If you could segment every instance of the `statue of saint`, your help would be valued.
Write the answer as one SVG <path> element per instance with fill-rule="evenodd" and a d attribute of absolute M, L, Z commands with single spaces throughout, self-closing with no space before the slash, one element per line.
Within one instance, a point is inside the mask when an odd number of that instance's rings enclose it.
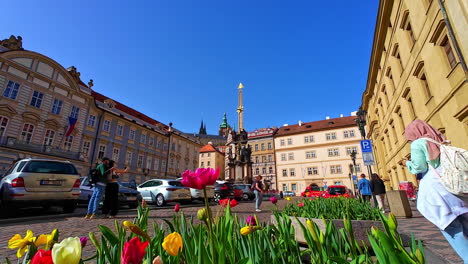
<path fill-rule="evenodd" d="M 248 144 L 248 147 L 246 149 L 246 161 L 244 162 L 250 162 L 251 160 L 251 158 L 252 148 L 250 144 Z"/>
<path fill-rule="evenodd" d="M 248 136 L 247 132 L 243 129 L 239 132 L 240 134 L 240 141 L 245 142 L 248 140 Z"/>

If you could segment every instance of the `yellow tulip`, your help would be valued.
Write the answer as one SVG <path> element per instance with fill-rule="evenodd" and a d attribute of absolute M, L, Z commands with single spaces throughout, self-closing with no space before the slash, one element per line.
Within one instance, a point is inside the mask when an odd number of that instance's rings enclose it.
<path fill-rule="evenodd" d="M 68 237 L 61 242 L 53 245 L 52 252 L 52 258 L 54 264 L 78 264 L 81 259 L 82 248 L 79 237 Z"/>
<path fill-rule="evenodd" d="M 46 250 L 50 248 L 54 242 L 56 235 L 57 237 L 58 230 L 56 229 L 54 229 L 51 233 L 46 235 L 42 234 L 36 238 L 35 236 L 34 241 L 34 243 L 36 247 L 40 247 L 42 245 L 46 245 Z"/>
<path fill-rule="evenodd" d="M 143 237 L 147 240 L 149 241 L 151 240 L 147 233 L 145 232 L 140 228 L 136 225 L 129 221 L 124 221 L 123 224 L 125 227 L 133 233 Z"/>
<path fill-rule="evenodd" d="M 290 198 L 289 196 L 285 198 L 287 201 L 291 201 L 291 196 Z"/>
<path fill-rule="evenodd" d="M 246 226 L 242 228 L 241 227 L 240 233 L 245 236 L 246 235 L 250 234 L 261 228 L 262 227 L 256 226 Z"/>
<path fill-rule="evenodd" d="M 23 238 L 18 234 L 15 235 L 9 240 L 8 245 L 9 248 L 12 249 L 18 248 L 17 254 L 17 258 L 21 258 L 28 249 L 28 247 L 32 242 L 34 238 L 33 237 L 33 233 L 31 230 L 27 230 L 25 237 Z"/>
<path fill-rule="evenodd" d="M 180 234 L 176 232 L 173 232 L 164 238 L 164 240 L 162 244 L 162 247 L 172 256 L 177 256 L 179 252 L 181 252 L 183 248 L 183 243 L 182 238 Z"/>

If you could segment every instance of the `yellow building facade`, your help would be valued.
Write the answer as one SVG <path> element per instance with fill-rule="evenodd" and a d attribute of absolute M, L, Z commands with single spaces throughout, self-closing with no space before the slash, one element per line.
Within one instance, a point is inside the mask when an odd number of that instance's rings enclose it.
<path fill-rule="evenodd" d="M 211 168 L 218 169 L 219 167 L 220 172 L 219 179 L 224 179 L 225 175 L 225 156 L 223 152 L 222 153 L 223 148 L 217 147 L 209 143 L 201 148 L 199 151 L 199 168 Z"/>
<path fill-rule="evenodd" d="M 406 0 L 381 0 L 379 7 L 366 89 L 363 95 L 362 109 L 366 111 L 368 138 L 373 139 L 376 164 L 375 168 L 389 186 L 398 189 L 399 183 L 406 180 L 416 183 L 415 176 L 397 164 L 399 160 L 410 157 L 410 147 L 404 136 L 404 128 L 415 119 L 424 120 L 443 133 L 451 140 L 453 145 L 468 149 L 468 93 L 467 70 L 465 59 L 468 55 L 468 3 L 464 0 L 443 1 L 425 0 L 420 1 Z"/>

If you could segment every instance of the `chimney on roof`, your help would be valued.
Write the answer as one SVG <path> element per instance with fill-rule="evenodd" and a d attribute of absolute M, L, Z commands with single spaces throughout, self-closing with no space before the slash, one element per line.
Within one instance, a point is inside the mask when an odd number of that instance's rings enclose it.
<path fill-rule="evenodd" d="M 355 112 L 351 112 L 350 115 L 353 116 L 357 116 L 357 111 L 353 111 Z"/>
<path fill-rule="evenodd" d="M 329 120 L 330 118 L 330 116 L 326 116 L 326 120 Z"/>
<path fill-rule="evenodd" d="M 210 140 L 208 143 L 209 145 L 213 145 L 213 144 Z"/>
<path fill-rule="evenodd" d="M 284 124 L 283 126 L 288 126 L 288 124 Z"/>
<path fill-rule="evenodd" d="M 299 127 L 300 125 L 301 127 L 303 123 L 300 119 L 298 122 Z"/>
<path fill-rule="evenodd" d="M 342 114 L 340 114 L 340 117 L 344 117 L 344 115 Z"/>

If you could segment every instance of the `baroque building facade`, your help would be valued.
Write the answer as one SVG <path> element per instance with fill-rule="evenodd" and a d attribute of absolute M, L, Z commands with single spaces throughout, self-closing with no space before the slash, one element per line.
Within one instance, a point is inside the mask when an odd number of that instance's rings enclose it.
<path fill-rule="evenodd" d="M 367 111 L 367 124 L 368 138 L 373 140 L 376 163 L 375 167 L 388 186 L 397 189 L 401 181 L 410 181 L 416 184 L 415 176 L 397 164 L 401 159 L 410 157 L 410 147 L 404 136 L 404 128 L 415 119 L 424 120 L 443 133 L 451 140 L 453 145 L 468 149 L 466 138 L 468 134 L 468 89 L 466 59 L 468 52 L 468 6 L 464 0 L 443 1 L 381 0 L 379 7 L 366 89 L 362 101 L 362 109 Z"/>
<path fill-rule="evenodd" d="M 201 148 L 199 152 L 199 168 L 211 168 L 218 169 L 219 167 L 220 172 L 219 179 L 224 179 L 225 177 L 224 172 L 225 174 L 225 161 L 224 146 L 222 147 L 218 147 L 214 145 L 211 142 Z"/>
<path fill-rule="evenodd" d="M 254 131 L 248 133 L 248 143 L 251 147 L 252 151 L 251 155 L 252 167 L 252 173 L 254 178 L 260 175 L 262 176 L 268 190 L 278 190 L 277 181 L 276 167 L 274 134 L 279 130 L 275 127 L 276 128 L 266 128 L 258 129 Z"/>
<path fill-rule="evenodd" d="M 304 123 L 300 121 L 297 125 L 286 125 L 279 128 L 274 137 L 274 141 L 276 160 L 277 184 L 280 191 L 287 191 L 302 192 L 305 188 L 311 184 L 316 184 L 321 187 L 336 184 L 344 185 L 351 189 L 353 188 L 351 177 L 350 165 L 352 162 L 350 155 L 353 151 L 356 151 L 356 171 L 359 175 L 363 169 L 363 162 L 359 144 L 360 144 L 359 131 L 356 122 L 356 116 L 349 116 Z"/>

